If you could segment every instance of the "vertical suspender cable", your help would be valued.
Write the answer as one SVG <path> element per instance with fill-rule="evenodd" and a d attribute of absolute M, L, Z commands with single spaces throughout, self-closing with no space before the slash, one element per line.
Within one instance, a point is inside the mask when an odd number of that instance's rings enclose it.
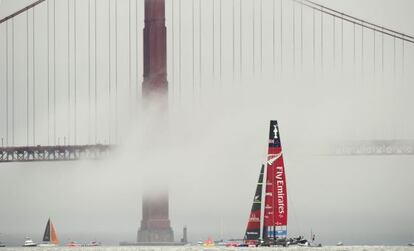
<path fill-rule="evenodd" d="M 300 13 L 301 17 L 300 16 L 301 30 L 301 68 L 303 71 L 303 5 L 301 5 Z"/>
<path fill-rule="evenodd" d="M 9 64 L 9 40 L 8 35 L 9 37 L 8 25 L 8 21 L 6 21 L 6 146 L 9 146 L 9 89 L 9 68 L 8 70 Z"/>
<path fill-rule="evenodd" d="M 295 40 L 296 40 L 295 37 L 296 30 L 295 29 L 295 18 L 296 20 L 295 13 L 295 2 L 292 2 L 292 29 L 293 39 L 292 43 L 293 53 L 293 71 L 295 71 L 296 59 L 296 50 L 295 45 L 296 47 Z"/>
<path fill-rule="evenodd" d="M 252 0 L 252 71 L 254 76 L 255 74 L 255 40 L 255 11 L 256 13 L 255 4 L 255 0 Z"/>
<path fill-rule="evenodd" d="M 314 69 L 315 71 L 316 63 L 316 24 L 315 9 L 313 9 L 313 63 Z"/>
<path fill-rule="evenodd" d="M 280 67 L 282 73 L 283 71 L 283 0 L 280 0 Z"/>
<path fill-rule="evenodd" d="M 355 31 L 356 27 L 356 25 L 357 24 L 353 23 L 353 43 L 354 41 L 353 45 L 354 43 L 353 50 L 353 58 L 354 70 L 355 72 L 356 64 L 356 29 Z"/>
<path fill-rule="evenodd" d="M 361 25 L 361 69 L 363 75 L 364 72 L 364 28 L 362 23 Z"/>
<path fill-rule="evenodd" d="M 50 19 L 49 6 L 49 2 L 48 0 L 46 4 L 47 12 L 47 113 L 48 121 L 47 126 L 48 130 L 47 135 L 47 141 L 49 146 L 50 144 Z"/>
<path fill-rule="evenodd" d="M 221 84 L 222 76 L 222 0 L 220 0 L 219 3 L 219 30 L 220 28 L 219 37 L 219 44 L 220 48 L 219 53 L 220 53 L 219 58 L 219 74 L 220 82 Z"/>
<path fill-rule="evenodd" d="M 74 25 L 73 23 L 74 27 L 74 145 L 78 144 L 77 143 L 77 27 L 76 22 L 77 18 L 76 13 L 77 13 L 76 6 L 76 1 L 78 0 L 74 0 L 74 14 L 73 12 L 74 21 L 73 19 Z"/>
<path fill-rule="evenodd" d="M 276 8 L 275 0 L 273 0 L 272 3 L 272 43 L 273 61 L 273 69 L 272 67 L 273 74 L 273 78 L 275 78 L 276 64 L 276 20 L 275 16 Z"/>
<path fill-rule="evenodd" d="M 405 36 L 403 34 L 403 39 L 401 40 L 402 42 L 402 73 L 404 77 L 405 71 L 405 41 L 403 40 Z"/>
<path fill-rule="evenodd" d="M 119 142 L 118 141 L 118 1 L 115 1 L 115 123 L 114 121 L 115 127 L 115 143 Z"/>
<path fill-rule="evenodd" d="M 67 44 L 68 42 L 67 48 L 68 60 L 67 58 L 68 66 L 67 64 L 68 69 L 67 84 L 67 88 L 68 94 L 67 92 L 68 110 L 68 136 L 67 141 L 68 145 L 70 145 L 71 131 L 71 116 L 70 97 L 71 99 L 70 90 L 71 92 L 70 83 L 71 80 L 70 77 L 71 70 L 70 65 L 71 61 L 70 52 L 70 2 L 71 1 L 67 0 L 67 8 L 68 22 L 67 33 L 68 31 Z"/>
<path fill-rule="evenodd" d="M 343 70 L 344 60 L 344 21 L 342 16 L 341 21 L 341 70 Z"/>
<path fill-rule="evenodd" d="M 213 79 L 215 75 L 215 0 L 212 0 L 212 34 L 212 69 Z"/>
<path fill-rule="evenodd" d="M 393 69 L 394 79 L 396 76 L 396 38 L 394 34 L 393 43 L 394 48 L 393 53 Z"/>
<path fill-rule="evenodd" d="M 12 44 L 12 66 L 11 64 L 12 70 L 12 96 L 11 94 L 12 101 L 12 105 L 11 103 L 12 109 L 12 129 L 11 127 L 12 133 L 12 146 L 16 145 L 15 144 L 15 49 L 14 36 L 15 38 L 14 29 L 14 17 L 11 21 L 12 25 L 12 38 L 11 36 Z"/>
<path fill-rule="evenodd" d="M 26 144 L 28 147 L 29 143 L 29 11 L 26 11 Z"/>
<path fill-rule="evenodd" d="M 321 10 L 321 69 L 323 72 L 323 62 L 324 64 L 323 60 L 324 62 L 323 58 L 324 54 L 323 56 L 323 30 L 324 32 L 323 25 L 323 7 Z"/>
<path fill-rule="evenodd" d="M 373 34 L 373 70 L 375 74 L 376 71 L 376 32 L 374 29 Z"/>
<path fill-rule="evenodd" d="M 242 31 L 243 25 L 243 13 L 242 15 L 243 7 L 243 3 L 242 5 L 243 0 L 238 0 L 240 1 L 239 4 L 239 32 L 240 30 L 239 37 L 239 52 L 240 56 L 239 63 L 239 69 L 240 81 L 242 76 L 243 60 L 243 29 Z"/>
<path fill-rule="evenodd" d="M 171 42 L 172 46 L 171 53 L 171 69 L 172 67 L 171 73 L 172 77 L 171 78 L 171 85 L 173 90 L 172 94 L 172 99 L 174 99 L 175 87 L 174 89 L 175 81 L 175 17 L 174 4 L 175 0 L 171 0 L 171 27 L 172 25 L 171 31 L 171 35 L 172 37 Z M 137 37 L 138 39 L 138 34 Z"/>
<path fill-rule="evenodd" d="M 8 25 L 8 21 L 6 21 L 6 146 L 9 146 L 9 89 L 9 68 L 8 70 L 9 64 L 9 40 L 8 35 L 9 37 Z"/>
<path fill-rule="evenodd" d="M 36 78 L 35 72 L 36 74 L 35 59 L 35 50 L 36 52 L 35 43 L 35 9 L 34 7 L 32 11 L 33 13 L 33 23 L 33 27 L 32 31 L 33 31 L 32 37 L 33 47 L 32 46 L 33 52 L 33 95 L 33 138 L 33 145 L 36 145 L 36 133 L 35 135 L 36 129 L 35 130 L 36 121 L 36 112 L 35 114 L 36 108 L 36 84 L 35 78 Z"/>
<path fill-rule="evenodd" d="M 381 58 L 382 56 L 381 61 L 382 61 L 381 64 L 382 69 L 382 73 L 384 73 L 384 34 L 382 31 L 382 40 L 381 47 L 382 45 L 381 52 L 382 55 Z"/>
<path fill-rule="evenodd" d="M 131 21 L 132 17 L 131 12 L 131 0 L 129 0 L 128 5 L 129 3 L 128 16 L 128 30 L 129 42 L 128 47 L 129 45 L 128 51 L 128 55 L 129 73 L 129 95 L 128 106 L 129 112 L 128 116 L 131 117 L 131 103 L 132 97 L 131 99 L 132 91 L 132 59 L 131 55 L 132 51 L 132 47 L 131 26 Z"/>
<path fill-rule="evenodd" d="M 235 73 L 235 0 L 232 0 L 232 79 L 234 83 Z"/>
<path fill-rule="evenodd" d="M 193 95 L 194 97 L 195 85 L 195 14 L 195 3 L 194 5 L 195 0 L 190 1 L 192 2 L 192 89 Z"/>
<path fill-rule="evenodd" d="M 97 145 L 98 141 L 98 82 L 97 75 L 98 77 L 97 60 L 97 1 L 99 0 L 95 0 L 94 5 L 94 75 L 95 73 L 94 79 L 95 89 L 94 87 L 95 94 L 94 92 L 95 110 L 95 119 L 94 124 L 95 128 L 95 142 Z"/>
<path fill-rule="evenodd" d="M 182 9 L 181 0 L 179 0 L 179 8 L 178 12 L 179 18 L 179 73 L 178 71 L 179 77 L 179 102 L 181 102 L 182 82 L 182 15 L 181 13 Z"/>
<path fill-rule="evenodd" d="M 54 121 L 53 131 L 54 135 L 54 145 L 56 145 L 56 121 L 57 123 L 56 114 L 56 0 L 54 0 L 53 7 L 53 23 L 54 21 L 53 27 L 54 31 L 53 32 L 53 65 L 54 63 L 53 70 L 53 82 L 54 88 L 53 86 L 54 96 L 53 100 L 54 104 L 53 113 L 54 113 L 53 117 Z"/>
<path fill-rule="evenodd" d="M 201 96 L 202 86 L 202 0 L 199 0 L 199 37 L 199 82 L 200 94 Z"/>
<path fill-rule="evenodd" d="M 140 1 L 135 1 L 135 15 L 136 13 L 135 20 L 135 40 L 136 48 L 135 46 L 136 52 L 136 74 L 136 82 L 135 80 L 136 90 L 135 105 L 138 106 L 138 99 L 139 83 L 138 85 L 139 77 L 139 65 L 138 60 L 139 56 L 138 39 L 138 2 Z"/>
<path fill-rule="evenodd" d="M 88 0 L 88 144 L 91 144 L 91 12 L 91 0 Z"/>
<path fill-rule="evenodd" d="M 262 75 L 263 71 L 263 0 L 260 0 L 260 72 Z"/>
<path fill-rule="evenodd" d="M 111 90 L 112 86 L 111 87 L 112 76 L 111 72 L 112 68 L 112 64 L 111 45 L 112 45 L 111 40 L 111 0 L 108 0 L 108 103 L 109 107 L 108 112 L 109 110 L 108 123 L 108 144 L 111 144 L 111 122 L 112 110 L 111 103 L 112 105 L 111 98 L 112 98 L 111 94 Z"/>
<path fill-rule="evenodd" d="M 336 29 L 335 24 L 336 20 L 334 15 L 333 17 L 333 65 L 335 69 L 336 65 Z"/>

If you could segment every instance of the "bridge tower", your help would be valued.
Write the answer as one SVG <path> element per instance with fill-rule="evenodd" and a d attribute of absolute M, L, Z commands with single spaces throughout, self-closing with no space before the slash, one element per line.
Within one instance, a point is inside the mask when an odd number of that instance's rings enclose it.
<path fill-rule="evenodd" d="M 168 98 L 167 65 L 166 47 L 167 43 L 166 39 L 165 12 L 165 0 L 145 0 L 145 22 L 143 42 L 144 46 L 144 65 L 144 78 L 142 88 L 143 97 L 146 108 L 159 113 L 158 115 L 166 118 Z M 174 241 L 173 231 L 170 225 L 169 214 L 169 198 L 167 189 L 160 189 L 161 190 L 151 191 L 144 192 L 142 202 L 142 217 L 141 226 L 138 231 L 137 242 L 142 243 L 165 243 Z"/>

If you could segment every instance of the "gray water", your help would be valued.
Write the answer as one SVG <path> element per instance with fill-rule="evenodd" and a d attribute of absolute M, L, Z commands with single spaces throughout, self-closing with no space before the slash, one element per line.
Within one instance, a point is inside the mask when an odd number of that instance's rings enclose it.
<path fill-rule="evenodd" d="M 414 247 L 404 246 L 339 246 L 341 247 L 333 246 L 327 246 L 318 248 L 298 247 L 291 247 L 285 248 L 281 247 L 275 248 L 238 248 L 216 247 L 202 247 L 198 246 L 184 247 L 130 247 L 102 246 L 97 247 L 83 247 L 79 248 L 65 247 L 41 248 L 24 248 L 20 247 L 14 248 L 3 248 L 0 250 L 20 251 L 18 250 L 47 251 L 84 250 L 92 251 L 99 250 L 129 251 L 207 251 L 236 250 L 240 249 L 245 251 L 252 250 L 258 251 L 271 250 L 318 250 L 349 251 L 397 251 L 414 250 Z"/>

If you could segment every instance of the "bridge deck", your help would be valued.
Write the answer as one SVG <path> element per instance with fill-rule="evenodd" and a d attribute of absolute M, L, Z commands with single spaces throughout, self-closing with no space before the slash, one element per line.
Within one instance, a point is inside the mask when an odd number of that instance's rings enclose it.
<path fill-rule="evenodd" d="M 44 161 L 70 161 L 82 159 L 95 159 L 106 155 L 113 146 L 107 145 L 97 144 L 99 145 L 83 145 L 61 146 L 34 146 L 12 147 L 0 147 L 0 162 L 21 162 Z"/>

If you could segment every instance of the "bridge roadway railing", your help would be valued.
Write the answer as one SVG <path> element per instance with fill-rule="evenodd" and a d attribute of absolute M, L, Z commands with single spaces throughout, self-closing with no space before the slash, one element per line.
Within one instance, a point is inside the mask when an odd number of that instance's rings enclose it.
<path fill-rule="evenodd" d="M 44 161 L 73 161 L 83 159 L 95 159 L 106 156 L 110 150 L 114 146 L 108 145 L 96 144 L 98 145 L 84 145 L 62 146 L 34 146 L 12 147 L 0 147 L 0 163 L 5 162 L 21 162 Z"/>
<path fill-rule="evenodd" d="M 373 156 L 402 155 L 414 155 L 414 140 L 364 140 L 360 141 L 340 141 L 332 144 L 329 148 L 330 155 L 347 156 Z"/>

